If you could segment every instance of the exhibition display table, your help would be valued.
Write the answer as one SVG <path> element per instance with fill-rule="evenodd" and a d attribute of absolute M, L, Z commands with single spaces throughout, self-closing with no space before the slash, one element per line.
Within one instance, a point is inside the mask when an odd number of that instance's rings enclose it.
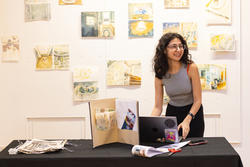
<path fill-rule="evenodd" d="M 65 145 L 66 149 L 55 152 L 36 155 L 30 155 L 19 153 L 15 155 L 9 155 L 8 150 L 17 146 L 19 142 L 16 140 L 12 141 L 0 154 L 0 167 L 19 167 L 17 166 L 26 167 L 168 167 L 166 166 L 173 167 L 241 167 L 243 166 L 239 155 L 224 137 L 213 137 L 209 138 L 205 138 L 208 142 L 207 144 L 192 146 L 187 146 L 183 147 L 181 152 L 176 153 L 168 157 L 168 153 L 162 154 L 151 158 L 147 158 L 135 156 L 131 154 L 132 145 L 118 143 L 114 143 L 92 148 L 92 140 L 68 140 L 71 145 Z M 142 143 L 145 145 L 150 145 L 156 147 L 164 145 L 160 143 Z M 201 138 L 190 138 L 189 140 L 196 140 Z"/>

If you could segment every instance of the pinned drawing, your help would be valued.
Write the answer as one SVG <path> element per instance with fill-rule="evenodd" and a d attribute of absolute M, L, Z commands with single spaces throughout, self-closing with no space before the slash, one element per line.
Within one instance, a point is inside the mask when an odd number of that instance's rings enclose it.
<path fill-rule="evenodd" d="M 164 0 L 164 6 L 166 9 L 171 8 L 188 8 L 189 6 L 189 0 Z"/>
<path fill-rule="evenodd" d="M 200 77 L 201 82 L 202 90 L 222 90 L 226 89 L 226 65 L 210 64 L 198 64 L 198 66 Z"/>
<path fill-rule="evenodd" d="M 173 22 L 169 22 L 167 23 L 163 23 L 163 32 L 164 34 L 170 32 L 178 33 L 182 35 L 186 41 L 189 48 L 197 48 L 197 24 L 195 23 L 189 22 L 191 23 L 185 23 Z"/>
<path fill-rule="evenodd" d="M 54 47 L 53 54 L 54 58 L 54 68 L 60 70 L 60 69 L 62 70 L 69 69 L 69 46 L 67 45 L 57 45 L 55 46 Z"/>
<path fill-rule="evenodd" d="M 114 16 L 114 12 L 110 11 L 107 11 L 103 12 L 82 12 L 81 15 L 81 23 L 82 37 L 86 37 L 103 38 L 113 38 L 115 35 Z"/>
<path fill-rule="evenodd" d="M 231 24 L 232 16 L 232 0 L 207 0 L 205 5 L 207 17 L 207 23 L 210 24 Z"/>
<path fill-rule="evenodd" d="M 68 70 L 70 62 L 69 49 L 68 45 L 64 45 L 46 46 L 41 46 L 41 45 L 35 47 L 36 61 L 36 69 L 39 70 Z"/>
<path fill-rule="evenodd" d="M 228 34 L 222 33 L 220 34 L 211 34 L 210 37 L 210 42 L 211 46 L 210 49 L 217 52 L 224 51 L 235 51 L 235 42 L 234 35 L 232 34 Z"/>
<path fill-rule="evenodd" d="M 59 0 L 59 5 L 81 5 L 82 4 L 82 0 Z"/>
<path fill-rule="evenodd" d="M 130 38 L 145 37 L 153 37 L 153 14 L 152 3 L 131 3 L 129 4 L 128 5 L 128 16 L 129 20 L 128 22 L 129 36 Z"/>
<path fill-rule="evenodd" d="M 107 67 L 106 82 L 108 86 L 124 86 L 141 85 L 141 65 L 140 61 L 136 60 L 129 60 L 125 61 L 119 60 L 121 61 L 115 60 L 109 60 L 107 63 Z"/>
<path fill-rule="evenodd" d="M 52 61 L 53 55 L 53 47 L 51 46 L 37 46 L 35 47 L 36 59 L 36 69 L 39 70 L 52 70 L 53 68 L 53 59 Z"/>
<path fill-rule="evenodd" d="M 17 36 L 13 35 L 11 36 L 4 36 L 1 38 L 2 46 L 2 61 L 18 61 L 20 56 L 20 52 L 19 39 Z"/>
<path fill-rule="evenodd" d="M 98 76 L 98 68 L 93 66 L 94 67 L 77 67 L 73 68 L 73 100 L 76 101 L 88 101 L 93 99 L 97 99 L 99 90 L 98 85 L 98 80 L 97 82 Z"/>
<path fill-rule="evenodd" d="M 26 22 L 37 21 L 49 21 L 51 18 L 51 13 L 50 4 L 49 0 L 25 0 L 25 20 Z"/>

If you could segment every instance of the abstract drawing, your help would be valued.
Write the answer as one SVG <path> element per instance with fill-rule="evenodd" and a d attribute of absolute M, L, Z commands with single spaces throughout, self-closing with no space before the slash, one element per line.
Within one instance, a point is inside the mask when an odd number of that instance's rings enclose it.
<path fill-rule="evenodd" d="M 214 51 L 235 51 L 235 42 L 234 35 L 232 34 L 227 34 L 223 33 L 225 34 L 211 34 L 210 37 L 210 45 L 211 43 L 210 49 Z"/>

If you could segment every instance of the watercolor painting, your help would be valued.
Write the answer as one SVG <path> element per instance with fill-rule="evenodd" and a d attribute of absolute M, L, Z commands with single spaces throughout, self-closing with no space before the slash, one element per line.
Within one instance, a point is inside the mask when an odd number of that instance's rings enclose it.
<path fill-rule="evenodd" d="M 106 82 L 108 86 L 124 86 L 141 85 L 141 65 L 140 61 L 136 60 L 129 60 L 125 61 L 119 60 L 109 60 L 107 63 L 107 67 Z"/>
<path fill-rule="evenodd" d="M 114 16 L 114 12 L 110 11 L 107 11 L 103 12 L 82 12 L 81 15 L 81 29 L 82 37 L 86 37 L 103 38 L 113 38 L 115 35 Z"/>
<path fill-rule="evenodd" d="M 202 90 L 225 90 L 226 88 L 226 65 L 210 64 L 197 64 L 199 70 L 200 78 L 201 82 Z"/>
<path fill-rule="evenodd" d="M 73 100 L 76 101 L 90 101 L 88 100 L 96 99 L 98 96 L 99 89 L 98 84 L 98 67 L 94 66 L 87 66 L 83 67 L 74 67 L 72 73 L 73 71 Z"/>
<path fill-rule="evenodd" d="M 69 46 L 67 45 L 55 45 L 53 51 L 55 52 L 53 53 L 54 59 L 54 68 L 57 69 L 62 70 L 69 69 L 70 62 L 69 59 L 70 61 L 69 52 Z"/>
<path fill-rule="evenodd" d="M 188 8 L 189 6 L 189 0 L 164 0 L 164 6 L 166 9 L 171 8 Z"/>
<path fill-rule="evenodd" d="M 14 61 L 14 62 L 19 60 L 20 56 L 20 49 L 19 40 L 18 36 L 14 35 L 10 35 L 12 36 L 4 36 L 1 38 L 2 46 L 2 61 L 12 61 L 10 62 Z"/>
<path fill-rule="evenodd" d="M 175 22 L 166 22 L 168 23 L 163 23 L 163 32 L 164 34 L 170 32 L 178 33 L 182 35 L 186 41 L 189 48 L 197 48 L 198 44 L 197 41 L 197 24 L 192 22 L 188 23 L 181 22 L 183 23 Z"/>
<path fill-rule="evenodd" d="M 53 47 L 51 46 L 37 46 L 35 47 L 36 59 L 36 69 L 39 70 L 52 70 L 53 68 Z"/>
<path fill-rule="evenodd" d="M 206 10 L 207 23 L 210 24 L 231 24 L 232 20 L 232 0 L 206 0 L 205 8 Z"/>
<path fill-rule="evenodd" d="M 129 3 L 128 6 L 128 19 L 129 17 L 128 24 L 128 34 L 129 38 L 146 38 L 153 37 L 153 14 L 152 3 Z"/>
<path fill-rule="evenodd" d="M 25 0 L 25 20 L 26 22 L 37 21 L 49 21 L 51 18 L 51 13 L 50 4 L 48 0 Z"/>
<path fill-rule="evenodd" d="M 210 49 L 217 52 L 222 51 L 235 51 L 235 42 L 234 35 L 232 34 L 220 33 L 222 34 L 210 34 Z"/>

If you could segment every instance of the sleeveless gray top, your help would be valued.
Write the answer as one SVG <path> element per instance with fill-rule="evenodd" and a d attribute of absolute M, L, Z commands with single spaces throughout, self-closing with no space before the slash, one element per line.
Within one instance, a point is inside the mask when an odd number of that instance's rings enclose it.
<path fill-rule="evenodd" d="M 169 104 L 170 104 L 174 106 L 183 106 L 188 105 L 193 103 L 192 85 L 187 73 L 187 65 L 183 64 L 182 65 L 180 69 L 176 74 L 172 74 L 166 73 L 166 74 L 162 79 L 163 84 L 165 87 L 166 92 L 167 94 L 170 98 Z"/>

